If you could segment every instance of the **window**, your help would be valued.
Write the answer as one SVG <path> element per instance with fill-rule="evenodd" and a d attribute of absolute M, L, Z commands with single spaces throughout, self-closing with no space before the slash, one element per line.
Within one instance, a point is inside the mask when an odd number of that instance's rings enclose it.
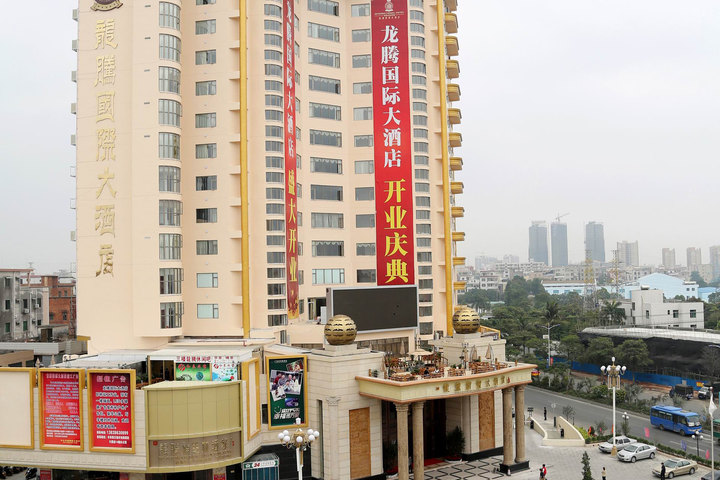
<path fill-rule="evenodd" d="M 417 210 L 416 213 L 416 219 L 421 220 L 429 220 L 430 218 L 430 211 L 428 210 Z"/>
<path fill-rule="evenodd" d="M 267 299 L 268 309 L 273 310 L 279 310 L 286 309 L 286 301 L 283 297 L 279 299 Z"/>
<path fill-rule="evenodd" d="M 182 302 L 166 302 L 160 303 L 160 316 L 161 328 L 179 328 L 182 326 L 183 304 Z"/>
<path fill-rule="evenodd" d="M 673 310 L 672 313 L 672 318 L 679 318 L 679 310 Z"/>
<path fill-rule="evenodd" d="M 210 144 L 196 144 L 196 158 L 200 159 L 209 158 L 217 158 L 217 143 L 212 143 Z"/>
<path fill-rule="evenodd" d="M 181 260 L 182 236 L 178 234 L 159 234 L 159 256 L 160 260 Z"/>
<path fill-rule="evenodd" d="M 159 166 L 159 191 L 164 192 L 180 193 L 180 168 L 168 166 Z"/>
<path fill-rule="evenodd" d="M 358 135 L 354 136 L 354 147 L 372 147 L 374 143 L 372 134 L 368 135 Z"/>
<path fill-rule="evenodd" d="M 432 316 L 432 306 L 419 306 L 419 316 L 423 317 Z"/>
<path fill-rule="evenodd" d="M 309 77 L 309 89 L 315 91 L 321 91 L 331 93 L 340 94 L 340 80 L 329 78 L 310 75 Z"/>
<path fill-rule="evenodd" d="M 271 121 L 277 121 L 282 122 L 283 120 L 283 113 L 282 111 L 270 110 L 266 110 L 265 113 L 265 119 Z"/>
<path fill-rule="evenodd" d="M 414 142 L 413 145 L 414 151 L 418 152 L 427 153 L 429 152 L 429 144 L 425 142 Z"/>
<path fill-rule="evenodd" d="M 371 42 L 371 29 L 359 29 L 357 30 L 352 30 L 352 42 Z"/>
<path fill-rule="evenodd" d="M 415 33 L 424 33 L 424 25 L 419 23 L 410 23 L 410 32 Z"/>
<path fill-rule="evenodd" d="M 354 162 L 355 168 L 355 174 L 374 174 L 374 160 L 363 160 Z"/>
<path fill-rule="evenodd" d="M 415 169 L 415 178 L 418 179 L 425 180 L 429 180 L 429 170 L 425 169 Z"/>
<path fill-rule="evenodd" d="M 413 58 L 425 60 L 425 51 L 420 49 L 411 49 L 411 58 Z"/>
<path fill-rule="evenodd" d="M 430 235 L 431 233 L 431 224 L 417 224 L 416 227 L 416 234 L 423 235 Z"/>
<path fill-rule="evenodd" d="M 276 219 L 269 219 L 267 220 L 266 221 L 266 231 L 285 231 L 285 224 L 284 220 Z"/>
<path fill-rule="evenodd" d="M 310 129 L 310 145 L 322 145 L 340 147 L 342 146 L 342 134 L 339 132 L 324 131 L 320 130 L 316 130 Z"/>
<path fill-rule="evenodd" d="M 162 92 L 180 93 L 180 70 L 171 67 L 159 66 L 159 91 Z"/>
<path fill-rule="evenodd" d="M 357 243 L 356 246 L 356 255 L 361 256 L 374 256 L 376 253 L 376 247 L 375 243 Z"/>
<path fill-rule="evenodd" d="M 415 165 L 428 166 L 429 166 L 429 157 L 425 155 L 415 155 L 414 158 Z"/>
<path fill-rule="evenodd" d="M 353 120 L 372 120 L 373 116 L 373 107 L 358 107 L 353 109 Z"/>
<path fill-rule="evenodd" d="M 180 160 L 180 136 L 177 134 L 165 132 L 160 132 L 158 137 L 159 151 L 159 158 Z"/>
<path fill-rule="evenodd" d="M 356 214 L 356 228 L 375 228 L 375 214 Z"/>
<path fill-rule="evenodd" d="M 181 106 L 179 102 L 173 100 L 163 99 L 159 99 L 159 123 L 163 125 L 169 125 L 177 127 L 180 127 Z"/>
<path fill-rule="evenodd" d="M 308 37 L 322 39 L 339 42 L 340 33 L 339 28 L 335 27 L 308 22 Z"/>
<path fill-rule="evenodd" d="M 422 247 L 427 248 L 431 247 L 431 243 L 432 239 L 428 237 L 419 237 L 416 239 L 416 243 L 417 247 L 424 248 Z"/>
<path fill-rule="evenodd" d="M 212 64 L 216 64 L 216 50 L 212 50 L 196 51 L 195 54 L 195 61 L 196 65 Z"/>
<path fill-rule="evenodd" d="M 264 14 L 268 16 L 274 16 L 280 18 L 282 18 L 282 14 L 281 7 L 276 5 L 265 4 L 264 7 Z"/>
<path fill-rule="evenodd" d="M 427 112 L 427 103 L 421 102 L 413 102 L 413 111 L 426 112 Z"/>
<path fill-rule="evenodd" d="M 697 311 L 693 309 L 691 309 L 690 312 L 690 318 L 697 318 Z"/>
<path fill-rule="evenodd" d="M 266 182 L 271 183 L 279 183 L 284 184 L 284 173 L 282 172 L 276 172 L 272 171 L 274 172 L 266 172 Z"/>
<path fill-rule="evenodd" d="M 343 201 L 343 186 L 321 185 L 311 185 L 311 200 L 324 200 Z"/>
<path fill-rule="evenodd" d="M 272 264 L 285 264 L 285 252 L 266 252 L 267 263 Z"/>
<path fill-rule="evenodd" d="M 422 8 L 423 6 L 423 0 L 410 0 L 408 4 L 412 7 Z"/>
<path fill-rule="evenodd" d="M 317 49 L 309 48 L 308 51 L 308 63 L 312 64 L 323 65 L 336 68 L 340 68 L 340 55 L 337 53 Z"/>
<path fill-rule="evenodd" d="M 271 125 L 266 125 L 265 130 L 265 135 L 269 137 L 283 138 L 284 134 L 284 132 L 283 127 L 279 126 Z"/>
<path fill-rule="evenodd" d="M 269 95 L 265 95 L 265 105 L 267 106 L 271 106 L 278 107 L 282 108 L 283 104 L 283 97 L 278 95 L 267 94 Z"/>
<path fill-rule="evenodd" d="M 355 201 L 370 201 L 375 199 L 374 192 L 374 187 L 355 187 Z"/>
<path fill-rule="evenodd" d="M 271 80 L 265 80 L 265 89 L 269 91 L 274 91 L 283 92 L 283 83 L 279 81 Z"/>
<path fill-rule="evenodd" d="M 370 16 L 370 4 L 357 4 L 355 5 L 351 5 L 351 15 L 354 17 Z"/>
<path fill-rule="evenodd" d="M 343 214 L 339 213 L 316 213 L 314 211 L 311 215 L 311 228 L 344 228 L 344 219 Z"/>
<path fill-rule="evenodd" d="M 267 284 L 267 294 L 270 295 L 285 295 L 286 289 L 286 284 L 284 283 L 281 283 L 277 284 Z"/>
<path fill-rule="evenodd" d="M 282 26 L 281 22 L 272 20 L 264 20 L 264 26 L 265 30 L 276 31 L 281 32 L 282 30 Z"/>
<path fill-rule="evenodd" d="M 426 67 L 425 63 L 419 62 L 412 62 L 411 67 L 413 73 L 417 73 L 426 74 Z"/>
<path fill-rule="evenodd" d="M 310 102 L 309 107 L 309 114 L 311 118 L 322 118 L 334 120 L 341 120 L 341 108 L 340 106 L 325 104 Z"/>
<path fill-rule="evenodd" d="M 197 273 L 196 278 L 196 286 L 199 288 L 218 288 L 218 273 Z"/>
<path fill-rule="evenodd" d="M 216 83 L 215 79 L 210 81 L 206 81 L 196 82 L 196 96 L 211 95 L 216 95 L 217 92 L 216 87 Z"/>
<path fill-rule="evenodd" d="M 4 305 L 4 310 L 10 310 L 11 306 L 11 302 L 10 299 L 6 299 Z"/>
<path fill-rule="evenodd" d="M 274 64 L 265 64 L 265 75 L 270 76 L 282 77 L 283 75 L 282 70 L 282 66 Z"/>
<path fill-rule="evenodd" d="M 429 193 L 430 189 L 430 185 L 427 183 L 416 182 L 415 185 L 415 190 L 416 192 L 425 193 Z"/>
<path fill-rule="evenodd" d="M 270 278 L 285 278 L 285 269 L 283 268 L 277 268 L 273 267 L 275 268 L 267 268 L 267 277 Z"/>
<path fill-rule="evenodd" d="M 283 58 L 282 57 L 282 52 L 275 50 L 265 50 L 264 59 L 266 60 L 282 62 Z M 276 90 L 281 91 L 282 89 L 273 88 Z M 266 90 L 267 88 L 267 80 L 266 82 Z M 283 84 L 280 82 L 276 82 L 278 83 Z"/>
<path fill-rule="evenodd" d="M 356 94 L 368 94 L 372 93 L 372 83 L 370 82 L 356 82 L 358 83 L 353 83 L 353 93 Z"/>
<path fill-rule="evenodd" d="M 216 20 L 212 19 L 210 20 L 203 20 L 195 22 L 195 33 L 199 35 L 204 34 L 212 34 L 216 33 Z"/>
<path fill-rule="evenodd" d="M 285 245 L 285 239 L 284 235 L 267 235 L 266 238 L 266 245 L 269 246 L 281 246 Z M 284 208 L 284 205 L 280 204 L 279 205 Z"/>
<path fill-rule="evenodd" d="M 172 35 L 160 34 L 159 37 L 159 55 L 160 59 L 169 60 L 179 62 L 180 60 L 181 42 L 179 38 Z"/>
<path fill-rule="evenodd" d="M 266 141 L 265 143 L 265 147 L 266 151 L 271 152 L 283 152 L 283 145 L 282 141 Z"/>
<path fill-rule="evenodd" d="M 210 176 L 196 176 L 196 191 L 202 191 L 217 190 L 217 176 L 214 175 Z"/>
<path fill-rule="evenodd" d="M 371 59 L 371 55 L 352 55 L 352 68 L 368 68 L 372 66 Z"/>
<path fill-rule="evenodd" d="M 212 128 L 216 127 L 216 113 L 211 113 L 195 114 L 195 128 Z"/>
<path fill-rule="evenodd" d="M 412 36 L 411 39 L 411 44 L 412 46 L 416 46 L 425 47 L 425 38 L 421 36 Z"/>
<path fill-rule="evenodd" d="M 181 283 L 183 279 L 183 270 L 180 268 L 159 268 L 160 295 L 178 294 L 182 294 Z"/>
<path fill-rule="evenodd" d="M 357 269 L 357 283 L 376 283 L 376 269 Z"/>
<path fill-rule="evenodd" d="M 271 315 L 268 315 L 268 326 L 282 326 L 287 325 L 287 314 L 275 314 Z M 280 336 L 281 343 L 287 343 L 287 338 L 283 339 L 283 333 L 287 333 L 283 329 Z"/>
<path fill-rule="evenodd" d="M 270 203 L 266 204 L 266 214 L 270 214 L 281 215 L 285 213 L 285 205 L 280 203 Z M 280 243 L 280 245 L 284 244 L 285 243 Z"/>
<path fill-rule="evenodd" d="M 196 209 L 196 223 L 217 223 L 217 208 L 203 208 L 201 209 Z"/>
<path fill-rule="evenodd" d="M 415 10 L 412 10 L 409 12 L 410 16 L 410 20 L 423 21 L 424 21 L 424 12 Z"/>
<path fill-rule="evenodd" d="M 159 200 L 159 225 L 164 226 L 180 226 L 180 223 L 182 211 L 182 202 L 175 200 Z"/>
<path fill-rule="evenodd" d="M 266 188 L 266 199 L 271 200 L 284 200 L 285 197 L 283 188 Z"/>
<path fill-rule="evenodd" d="M 312 285 L 325 284 L 341 284 L 345 283 L 344 269 L 340 268 L 330 268 L 326 269 L 312 269 Z"/>
<path fill-rule="evenodd" d="M 318 12 L 324 13 L 336 16 L 340 15 L 339 14 L 339 4 L 337 1 L 325 0 L 308 0 L 308 10 Z"/>
<path fill-rule="evenodd" d="M 274 168 L 283 169 L 284 167 L 284 158 L 279 156 L 266 156 L 266 167 L 269 168 Z"/>
<path fill-rule="evenodd" d="M 269 46 L 273 46 L 282 47 L 283 43 L 282 37 L 280 35 L 270 34 L 265 34 L 264 37 L 264 41 L 265 45 Z"/>
<path fill-rule="evenodd" d="M 311 157 L 311 172 L 331 173 L 336 174 L 342 174 L 342 160 L 338 159 L 315 157 Z"/>
<path fill-rule="evenodd" d="M 431 279 L 422 279 L 418 280 L 418 285 L 419 289 L 432 289 L 433 287 L 433 280 Z"/>
<path fill-rule="evenodd" d="M 315 257 L 329 256 L 332 257 L 340 257 L 344 256 L 344 241 L 312 241 L 312 256 Z"/>
<path fill-rule="evenodd" d="M 415 125 L 426 126 L 428 125 L 428 117 L 424 115 L 413 115 L 412 117 L 414 126 Z"/>
<path fill-rule="evenodd" d="M 418 85 L 425 86 L 427 83 L 426 77 L 419 75 L 412 75 L 412 84 L 414 85 Z"/>
<path fill-rule="evenodd" d="M 423 266 L 418 266 L 418 273 L 421 275 L 432 275 L 432 266 L 430 265 L 425 265 Z"/>
<path fill-rule="evenodd" d="M 174 4 L 166 2 L 159 2 L 159 26 L 164 27 L 171 28 L 176 30 L 180 30 L 180 7 Z"/>
<path fill-rule="evenodd" d="M 412 95 L 413 99 L 421 99 L 426 100 L 427 98 L 427 91 L 424 89 L 420 89 L 414 88 L 416 89 L 412 89 Z"/>
<path fill-rule="evenodd" d="M 219 318 L 219 308 L 218 304 L 197 304 L 197 319 L 215 319 Z"/>
<path fill-rule="evenodd" d="M 197 240 L 196 243 L 196 255 L 218 255 L 218 245 L 217 240 Z"/>
<path fill-rule="evenodd" d="M 428 262 L 428 263 L 432 261 L 432 252 L 416 252 L 417 254 L 417 258 L 418 262 Z"/>

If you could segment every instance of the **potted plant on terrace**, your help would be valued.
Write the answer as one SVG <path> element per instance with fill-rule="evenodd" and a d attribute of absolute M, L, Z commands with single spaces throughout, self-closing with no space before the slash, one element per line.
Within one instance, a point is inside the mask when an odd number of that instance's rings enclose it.
<path fill-rule="evenodd" d="M 447 452 L 446 461 L 460 461 L 462 458 L 462 454 L 465 444 L 464 434 L 458 425 L 453 430 L 447 433 L 446 438 L 446 450 Z"/>

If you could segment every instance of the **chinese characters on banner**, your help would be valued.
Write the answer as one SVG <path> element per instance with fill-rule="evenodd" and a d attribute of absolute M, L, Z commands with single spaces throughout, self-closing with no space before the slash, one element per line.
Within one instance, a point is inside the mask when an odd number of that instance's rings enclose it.
<path fill-rule="evenodd" d="M 405 285 L 414 284 L 414 248 L 412 160 L 412 147 L 410 113 L 407 0 L 372 0 L 371 11 L 373 86 L 376 223 L 377 285 Z"/>
<path fill-rule="evenodd" d="M 115 39 L 115 19 L 102 19 L 96 21 L 95 35 L 96 69 L 94 83 L 96 98 L 96 161 L 100 164 L 98 168 L 95 211 L 94 215 L 95 229 L 101 240 L 98 250 L 98 266 L 96 270 L 96 277 L 103 275 L 113 275 L 114 251 L 112 240 L 115 236 L 115 200 L 117 193 L 113 185 L 115 178 L 114 168 L 116 159 L 115 150 L 116 145 L 115 104 L 116 100 L 114 87 L 116 76 L 116 59 L 114 51 L 118 45 Z M 121 2 L 97 2 L 107 7 L 116 4 L 113 8 L 120 6 Z M 111 8 L 99 8 L 99 10 L 107 10 Z"/>
<path fill-rule="evenodd" d="M 62 448 L 83 450 L 81 421 L 82 409 L 81 393 L 82 389 L 80 371 L 72 371 L 53 369 L 53 371 L 40 370 L 40 390 L 41 412 L 40 420 L 41 448 Z"/>
<path fill-rule="evenodd" d="M 295 124 L 296 116 L 294 50 L 294 0 L 285 0 L 283 28 L 284 26 L 284 90 L 285 96 L 284 107 L 285 129 L 285 175 L 286 187 L 285 191 L 286 215 L 286 246 L 287 306 L 289 319 L 297 318 L 299 301 L 298 260 L 296 170 L 296 135 Z"/>
<path fill-rule="evenodd" d="M 135 386 L 135 370 L 112 370 L 96 371 L 88 370 L 88 401 L 90 450 L 108 450 L 130 453 L 134 452 L 134 413 L 133 397 Z"/>

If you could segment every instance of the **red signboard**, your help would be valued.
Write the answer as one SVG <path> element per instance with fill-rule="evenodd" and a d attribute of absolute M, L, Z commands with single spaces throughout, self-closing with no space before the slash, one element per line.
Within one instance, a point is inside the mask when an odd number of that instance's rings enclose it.
<path fill-rule="evenodd" d="M 133 398 L 135 383 L 135 372 L 126 370 L 110 370 L 96 371 L 88 370 L 88 406 L 90 429 L 89 427 L 90 450 L 105 450 L 121 452 L 134 452 L 134 429 Z"/>
<path fill-rule="evenodd" d="M 81 396 L 82 388 L 80 371 L 53 369 L 49 370 L 40 370 L 40 391 L 41 411 L 40 418 L 41 448 L 57 448 L 82 449 L 82 403 Z"/>
<path fill-rule="evenodd" d="M 46 469 L 41 469 L 39 470 L 39 474 L 38 476 L 40 480 L 52 480 L 52 470 Z"/>
<path fill-rule="evenodd" d="M 284 104 L 285 132 L 284 142 L 285 154 L 285 180 L 286 226 L 287 306 L 289 320 L 298 317 L 299 295 L 298 270 L 297 205 L 296 180 L 296 135 L 295 122 L 296 118 L 295 109 L 296 105 L 295 94 L 295 75 L 294 0 L 285 0 L 284 17 L 284 70 L 285 74 L 284 91 L 285 95 Z"/>
<path fill-rule="evenodd" d="M 414 245 L 411 118 L 410 113 L 407 0 L 372 0 L 371 9 L 374 127 L 374 146 L 376 221 L 377 285 L 405 285 L 414 284 Z"/>

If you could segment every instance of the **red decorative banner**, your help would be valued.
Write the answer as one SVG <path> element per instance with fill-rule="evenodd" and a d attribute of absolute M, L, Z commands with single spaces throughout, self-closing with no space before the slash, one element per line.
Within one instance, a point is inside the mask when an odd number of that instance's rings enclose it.
<path fill-rule="evenodd" d="M 133 398 L 135 383 L 135 372 L 126 370 L 112 370 L 96 371 L 88 370 L 88 399 L 90 450 L 104 450 L 134 452 L 134 427 Z"/>
<path fill-rule="evenodd" d="M 42 448 L 55 448 L 82 449 L 82 403 L 81 396 L 82 388 L 80 371 L 73 371 L 54 369 L 52 371 L 40 370 L 40 378 L 41 424 L 40 431 Z"/>
<path fill-rule="evenodd" d="M 371 9 L 374 127 L 377 279 L 377 285 L 403 285 L 414 284 L 414 247 L 411 120 L 410 111 L 407 0 L 372 0 Z"/>
<path fill-rule="evenodd" d="M 298 272 L 297 227 L 296 161 L 295 92 L 294 16 L 294 0 L 285 0 L 284 19 L 284 61 L 285 83 L 284 89 L 285 95 L 284 107 L 285 127 L 285 170 L 286 236 L 287 298 L 288 319 L 298 318 L 299 294 Z"/>

